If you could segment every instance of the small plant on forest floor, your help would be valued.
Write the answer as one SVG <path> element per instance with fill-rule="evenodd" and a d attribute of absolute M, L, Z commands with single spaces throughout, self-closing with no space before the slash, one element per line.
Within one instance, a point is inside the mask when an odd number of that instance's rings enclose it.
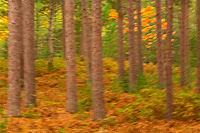
<path fill-rule="evenodd" d="M 0 133 L 5 133 L 6 131 L 6 127 L 8 120 L 5 118 L 9 117 L 3 113 L 3 109 L 0 105 L 0 118 L 4 118 L 1 120 L 0 121 Z"/>
<path fill-rule="evenodd" d="M 38 112 L 33 110 L 34 106 L 35 105 L 30 104 L 32 105 L 28 106 L 30 107 L 25 110 L 28 112 L 24 112 L 24 117 L 27 118 L 36 119 L 40 118 L 40 115 L 39 117 Z"/>
<path fill-rule="evenodd" d="M 115 117 L 111 117 L 111 118 L 106 119 L 102 121 L 103 124 L 107 124 L 111 126 L 113 126 L 117 124 L 114 118 Z"/>
<path fill-rule="evenodd" d="M 67 133 L 63 128 L 59 128 L 58 131 L 60 133 Z"/>

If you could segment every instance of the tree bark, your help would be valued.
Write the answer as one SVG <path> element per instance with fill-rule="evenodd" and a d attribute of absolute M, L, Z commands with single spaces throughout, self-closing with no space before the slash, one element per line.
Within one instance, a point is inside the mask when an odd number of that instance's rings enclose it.
<path fill-rule="evenodd" d="M 195 1 L 197 2 L 196 5 L 197 20 L 197 86 L 196 90 L 199 94 L 200 92 L 200 0 Z"/>
<path fill-rule="evenodd" d="M 104 101 L 104 93 L 103 86 L 104 88 L 103 75 L 103 65 L 102 46 L 102 40 L 101 36 L 102 28 L 102 23 L 101 12 L 102 14 L 101 7 L 101 0 L 93 0 L 92 3 L 92 98 L 93 116 L 93 120 L 100 120 L 105 118 L 106 117 Z"/>
<path fill-rule="evenodd" d="M 128 23 L 128 39 L 129 55 L 129 92 L 132 93 L 134 92 L 134 86 L 136 83 L 137 78 L 136 61 L 136 52 L 135 47 L 134 30 L 134 20 L 133 15 L 134 17 L 133 10 L 134 12 L 133 5 L 133 0 L 127 0 L 127 7 Z"/>
<path fill-rule="evenodd" d="M 189 20 L 189 0 L 186 0 L 185 9 L 186 14 L 185 18 L 186 24 L 186 32 L 185 30 L 186 37 L 186 61 L 187 69 L 186 67 L 187 73 L 186 72 L 187 77 L 186 75 L 187 79 L 187 83 L 188 87 L 190 87 L 191 81 L 191 67 L 190 52 L 190 35 Z"/>
<path fill-rule="evenodd" d="M 9 116 L 19 116 L 21 115 L 20 100 L 20 53 L 21 37 L 19 37 L 23 35 L 19 34 L 19 33 L 21 26 L 21 22 L 20 18 L 21 14 L 21 0 L 8 0 L 8 22 L 9 20 L 8 27 L 9 34 L 8 37 L 8 57 L 9 61 L 8 66 L 8 91 L 7 108 L 7 112 Z"/>
<path fill-rule="evenodd" d="M 34 54 L 35 56 L 34 49 L 34 0 L 24 0 L 24 24 L 24 58 L 24 78 L 25 96 L 24 100 L 25 106 L 26 107 L 30 107 L 28 106 L 32 105 L 36 106 L 36 92 L 35 83 L 36 85 L 35 76 L 35 69 Z"/>
<path fill-rule="evenodd" d="M 20 39 L 21 37 L 21 41 L 19 42 L 21 42 L 20 49 L 20 76 L 21 88 L 23 88 L 24 84 L 24 50 L 23 35 L 23 24 L 24 26 L 23 17 L 23 1 L 21 1 L 21 18 L 20 19 L 21 23 L 21 27 L 20 30 L 21 28 L 20 33 L 21 31 L 20 35 L 21 33 Z"/>
<path fill-rule="evenodd" d="M 49 35 L 48 39 L 49 53 L 49 57 L 48 68 L 49 72 L 53 67 L 53 58 L 54 54 L 53 43 L 53 23 L 54 9 L 54 1 L 52 0 L 50 0 L 50 7 L 49 5 L 50 10 L 49 25 Z"/>
<path fill-rule="evenodd" d="M 166 33 L 167 31 L 166 46 L 166 120 L 167 122 L 171 120 L 172 120 L 173 104 L 173 88 L 172 71 L 172 45 L 171 38 L 172 40 L 173 20 L 173 0 L 169 0 L 168 2 L 167 11 L 167 29 Z"/>
<path fill-rule="evenodd" d="M 137 27 L 138 27 L 137 31 L 138 29 L 137 34 L 137 54 L 138 54 L 137 56 L 139 72 L 141 74 L 143 74 L 143 59 L 142 44 L 142 32 L 141 17 L 141 0 L 137 0 L 136 3 L 137 1 Z"/>
<path fill-rule="evenodd" d="M 157 29 L 156 27 L 157 35 L 157 63 L 158 79 L 159 87 L 160 89 L 164 89 L 164 83 L 165 85 L 164 76 L 164 54 L 163 47 L 162 32 L 162 24 L 161 19 L 162 21 L 162 15 L 161 4 L 162 4 L 161 0 L 156 0 L 156 23 Z"/>
<path fill-rule="evenodd" d="M 91 38 L 90 34 L 91 34 L 89 21 L 88 17 L 87 4 L 87 0 L 83 0 L 81 1 L 82 15 L 82 41 L 83 51 L 84 49 L 83 55 L 85 55 L 87 64 L 87 73 L 88 81 L 92 80 L 91 79 L 92 70 L 91 67 Z"/>
<path fill-rule="evenodd" d="M 125 68 L 124 63 L 125 59 L 124 50 L 123 35 L 123 0 L 118 0 L 118 75 L 119 81 L 123 81 L 125 76 Z"/>
<path fill-rule="evenodd" d="M 67 106 L 66 111 L 69 112 L 74 112 L 76 111 L 78 107 L 77 102 L 77 95 L 76 78 L 76 70 L 75 53 L 75 34 L 74 29 L 75 31 L 74 11 L 74 1 L 72 0 L 66 0 L 65 3 L 65 38 L 66 48 L 67 70 Z"/>
<path fill-rule="evenodd" d="M 65 0 L 62 0 L 62 17 L 63 21 L 62 26 L 62 32 L 63 46 L 63 58 L 66 59 L 66 49 L 65 36 L 65 11 L 66 13 L 65 8 Z"/>
<path fill-rule="evenodd" d="M 186 32 L 185 34 L 186 30 L 186 23 L 185 19 L 186 13 L 185 8 L 186 0 L 181 0 L 181 15 L 180 20 L 181 18 L 180 23 L 180 84 L 181 86 L 185 86 L 186 74 Z"/>

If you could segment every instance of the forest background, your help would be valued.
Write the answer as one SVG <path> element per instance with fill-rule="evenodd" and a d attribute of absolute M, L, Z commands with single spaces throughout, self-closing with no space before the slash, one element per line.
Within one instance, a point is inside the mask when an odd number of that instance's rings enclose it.
<path fill-rule="evenodd" d="M 196 42 L 197 38 L 196 33 L 196 0 L 190 0 L 189 18 L 190 42 L 191 75 L 190 83 L 183 87 L 179 87 L 180 77 L 180 72 L 179 68 L 180 64 L 180 17 L 181 9 L 179 0 L 174 0 L 173 25 L 173 71 L 174 93 L 174 110 L 173 114 L 176 121 L 166 124 L 164 123 L 165 113 L 165 90 L 159 90 L 157 81 L 156 58 L 156 24 L 155 1 L 147 0 L 141 0 L 142 4 L 142 31 L 143 49 L 144 75 L 138 78 L 135 94 L 127 94 L 128 90 L 128 77 L 123 84 L 119 85 L 117 82 L 117 28 L 117 4 L 116 0 L 102 0 L 102 21 L 103 25 L 102 30 L 104 65 L 105 90 L 106 108 L 108 111 L 108 118 L 100 122 L 95 123 L 89 122 L 90 118 L 91 104 L 91 96 L 90 92 L 91 88 L 87 86 L 86 75 L 86 64 L 85 64 L 82 50 L 81 7 L 81 0 L 75 0 L 75 39 L 77 59 L 77 77 L 79 93 L 79 104 L 80 108 L 76 115 L 64 113 L 65 99 L 64 101 L 65 83 L 65 61 L 63 57 L 62 20 L 62 5 L 60 0 L 54 1 L 53 6 L 53 17 L 52 22 L 53 26 L 52 30 L 53 44 L 53 69 L 49 72 L 48 65 L 48 61 L 51 55 L 50 48 L 48 43 L 50 19 L 50 5 L 49 0 L 35 0 L 35 49 L 37 84 L 39 104 L 38 108 L 31 107 L 27 109 L 23 109 L 23 118 L 20 120 L 16 118 L 11 119 L 6 117 L 5 112 L 6 107 L 7 79 L 8 37 L 8 6 L 6 0 L 0 0 L 0 66 L 0 85 L 1 91 L 0 95 L 2 98 L 0 101 L 2 108 L 0 112 L 2 120 L 0 128 L 0 132 L 6 130 L 12 132 L 38 131 L 41 129 L 48 131 L 71 132 L 76 131 L 87 132 L 108 131 L 112 132 L 117 131 L 144 131 L 142 132 L 168 130 L 176 132 L 186 130 L 195 132 L 199 132 L 198 123 L 200 116 L 199 110 L 200 108 L 200 96 L 194 91 L 196 87 L 196 74 L 197 50 Z M 126 77 L 128 74 L 128 39 L 127 16 L 125 12 L 127 7 L 124 0 L 124 51 L 126 60 L 125 63 Z M 162 1 L 162 23 L 164 48 L 165 50 L 166 30 L 167 26 L 166 19 L 166 1 Z M 62 114 L 66 117 L 70 117 L 70 122 L 75 124 L 65 124 L 66 118 L 55 119 Z M 89 20 L 91 24 L 91 1 L 89 0 L 88 5 Z M 135 16 L 135 30 L 137 38 L 137 25 L 136 23 L 137 17 Z M 44 112 L 50 108 L 53 108 L 47 113 Z M 31 126 L 32 122 L 37 128 Z M 43 121 L 46 124 L 41 127 Z M 137 9 L 135 3 L 133 8 Z M 137 15 L 136 10 L 133 14 Z M 20 124 L 19 128 L 16 123 Z M 151 123 L 154 128 L 151 128 Z"/>

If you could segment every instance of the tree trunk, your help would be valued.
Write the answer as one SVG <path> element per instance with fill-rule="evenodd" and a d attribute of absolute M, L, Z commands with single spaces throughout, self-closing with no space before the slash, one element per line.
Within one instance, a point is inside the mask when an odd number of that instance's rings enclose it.
<path fill-rule="evenodd" d="M 186 23 L 185 19 L 186 13 L 185 8 L 186 0 L 181 0 L 181 15 L 180 20 L 181 18 L 180 23 L 180 85 L 183 86 L 185 85 L 186 75 L 186 32 L 185 34 L 186 30 Z"/>
<path fill-rule="evenodd" d="M 124 64 L 125 58 L 124 51 L 123 36 L 123 0 L 118 0 L 118 75 L 119 81 L 123 81 L 125 76 L 125 68 Z"/>
<path fill-rule="evenodd" d="M 49 55 L 48 70 L 50 71 L 53 67 L 53 58 L 54 54 L 53 43 L 53 23 L 54 9 L 54 1 L 52 0 L 50 0 L 50 11 L 49 26 L 49 36 L 48 41 L 49 51 Z"/>
<path fill-rule="evenodd" d="M 8 66 L 8 92 L 7 111 L 8 115 L 13 116 L 19 116 L 21 115 L 20 100 L 20 53 L 19 55 L 20 51 L 21 39 L 19 32 L 21 27 L 21 22 L 20 18 L 21 14 L 21 0 L 9 0 L 8 3 L 8 22 L 9 20 L 8 27 L 9 34 L 8 39 L 8 57 L 9 61 Z"/>
<path fill-rule="evenodd" d="M 136 83 L 137 78 L 136 61 L 136 52 L 135 47 L 134 30 L 134 20 L 133 15 L 134 17 L 133 10 L 134 12 L 133 5 L 133 0 L 127 0 L 127 7 L 128 23 L 128 38 L 129 54 L 129 92 L 132 93 L 134 92 L 134 86 Z"/>
<path fill-rule="evenodd" d="M 87 0 L 83 0 L 81 1 L 82 15 L 82 45 L 84 49 L 83 55 L 85 55 L 87 64 L 87 73 L 88 81 L 92 80 L 91 79 L 91 75 L 92 73 L 91 70 L 92 72 L 91 65 L 91 39 L 90 41 L 91 37 L 90 34 L 91 34 L 89 21 L 88 17 L 87 4 Z"/>
<path fill-rule="evenodd" d="M 186 32 L 185 30 L 186 38 L 186 59 L 187 69 L 186 67 L 187 73 L 186 72 L 187 77 L 186 75 L 187 79 L 187 83 L 188 87 L 190 87 L 191 81 L 191 68 L 190 53 L 190 35 L 189 20 L 189 0 L 186 0 L 185 9 L 186 14 L 185 18 L 186 24 Z"/>
<path fill-rule="evenodd" d="M 142 32 L 141 17 L 141 0 L 137 0 L 136 3 L 137 1 L 137 27 L 138 27 L 137 31 L 138 29 L 137 34 L 137 40 L 138 38 L 137 43 L 137 55 L 138 53 L 137 57 L 138 63 L 139 73 L 142 74 L 143 74 L 143 59 L 142 44 Z"/>
<path fill-rule="evenodd" d="M 102 14 L 101 7 L 101 0 L 93 0 L 92 3 L 92 98 L 93 116 L 93 120 L 100 120 L 105 118 L 106 117 L 104 101 L 103 78 L 103 66 L 102 47 L 102 40 L 101 36 L 102 28 L 102 23 L 101 12 Z"/>
<path fill-rule="evenodd" d="M 162 24 L 161 19 L 162 21 L 162 17 L 161 2 L 162 4 L 161 0 L 156 0 L 156 22 L 157 30 L 156 28 L 157 34 L 157 63 L 158 79 L 159 87 L 160 89 L 164 89 L 164 83 L 165 85 L 164 76 L 164 56 L 162 36 Z"/>
<path fill-rule="evenodd" d="M 196 89 L 199 94 L 200 92 L 200 0 L 197 0 L 196 6 L 197 20 L 197 88 Z"/>
<path fill-rule="evenodd" d="M 169 0 L 168 2 L 167 11 L 167 29 L 166 33 L 167 31 L 166 46 L 166 120 L 167 122 L 171 120 L 172 120 L 173 104 L 173 88 L 172 71 L 172 44 L 171 40 L 172 38 L 173 16 L 173 0 Z"/>
<path fill-rule="evenodd" d="M 66 13 L 65 8 L 65 0 L 62 0 L 62 21 L 63 19 L 62 28 L 62 32 L 63 46 L 63 58 L 66 59 L 66 49 L 65 36 L 65 11 Z"/>
<path fill-rule="evenodd" d="M 19 42 L 21 42 L 20 49 L 20 69 L 21 67 L 20 72 L 20 77 L 21 87 L 22 89 L 24 85 L 23 81 L 24 83 L 24 50 L 23 35 L 23 24 L 24 26 L 23 17 L 23 1 L 21 1 L 21 15 L 20 22 L 21 20 L 21 25 L 20 30 L 21 28 L 20 33 L 21 31 L 20 35 L 21 33 L 20 39 L 21 37 L 21 41 Z"/>
<path fill-rule="evenodd" d="M 67 106 L 66 111 L 71 112 L 72 112 L 76 111 L 78 106 L 77 103 L 77 95 L 76 78 L 76 70 L 75 53 L 75 35 L 74 31 L 75 29 L 74 12 L 74 1 L 72 0 L 66 0 L 65 3 L 65 38 L 66 48 L 67 70 Z"/>
<path fill-rule="evenodd" d="M 32 105 L 36 106 L 36 92 L 35 83 L 36 85 L 35 76 L 35 72 L 34 51 L 34 0 L 24 0 L 24 24 L 25 22 L 24 27 L 24 78 L 25 96 L 25 107 L 30 107 L 28 106 Z"/>

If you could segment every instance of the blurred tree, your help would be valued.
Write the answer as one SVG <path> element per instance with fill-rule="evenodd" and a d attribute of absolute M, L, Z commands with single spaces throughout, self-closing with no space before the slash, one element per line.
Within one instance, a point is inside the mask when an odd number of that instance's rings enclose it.
<path fill-rule="evenodd" d="M 156 40 L 157 46 L 156 44 L 157 48 L 157 62 L 158 78 L 159 88 L 164 89 L 165 82 L 164 79 L 165 79 L 164 76 L 164 54 L 163 47 L 162 32 L 162 12 L 161 7 L 162 1 L 160 0 L 156 0 L 156 22 L 157 38 L 157 42 Z"/>
<path fill-rule="evenodd" d="M 23 34 L 24 40 L 24 80 L 25 96 L 24 101 L 25 107 L 29 107 L 31 105 L 36 106 L 36 91 L 35 84 L 36 86 L 35 75 L 35 61 L 34 54 L 35 56 L 34 49 L 34 0 L 24 0 L 23 3 L 25 4 L 23 4 L 25 12 L 24 13 L 24 30 Z"/>
<path fill-rule="evenodd" d="M 75 30 L 74 13 L 74 1 L 72 0 L 66 0 L 64 6 L 65 4 L 65 19 L 65 35 L 66 51 L 66 55 L 67 63 L 66 61 L 67 71 L 67 106 L 66 111 L 71 112 L 72 112 L 76 111 L 78 107 L 77 102 L 77 95 L 76 78 L 76 70 L 75 53 L 75 35 L 74 28 Z"/>
<path fill-rule="evenodd" d="M 21 23 L 22 21 L 20 19 L 22 14 L 21 13 L 21 0 L 9 0 L 8 3 L 8 15 L 9 13 L 8 20 L 9 20 L 8 27 L 9 34 L 8 37 L 8 48 L 9 46 L 8 53 L 9 58 L 8 71 L 8 92 L 7 111 L 8 115 L 13 116 L 19 116 L 21 115 L 20 96 L 20 88 L 21 90 L 20 83 L 20 54 L 21 36 L 22 36 L 19 31 L 21 30 Z"/>
<path fill-rule="evenodd" d="M 118 20 L 117 18 L 118 24 L 118 75 L 119 81 L 123 81 L 125 77 L 125 68 L 124 64 L 125 58 L 124 50 L 123 35 L 123 0 L 119 0 L 117 1 L 118 5 Z"/>
<path fill-rule="evenodd" d="M 133 0 L 127 0 L 127 7 L 128 23 L 128 38 L 129 54 L 129 92 L 132 93 L 134 92 L 134 85 L 136 85 L 137 78 L 136 61 L 136 54 L 134 34 L 134 19 L 133 15 L 134 17 L 133 10 L 134 12 L 133 5 Z"/>
<path fill-rule="evenodd" d="M 173 104 L 173 88 L 172 71 L 172 63 L 173 65 L 172 57 L 173 59 L 172 50 L 172 38 L 173 22 L 173 0 L 168 0 L 167 5 L 167 29 L 166 48 L 166 120 L 167 122 L 171 120 L 172 120 Z"/>
<path fill-rule="evenodd" d="M 102 19 L 101 12 L 102 14 L 101 7 L 101 0 L 93 0 L 92 3 L 92 98 L 93 116 L 93 120 L 100 120 L 105 118 L 106 116 L 105 110 L 104 95 L 103 71 L 103 65 L 102 46 L 102 40 L 101 36 L 102 28 Z"/>

